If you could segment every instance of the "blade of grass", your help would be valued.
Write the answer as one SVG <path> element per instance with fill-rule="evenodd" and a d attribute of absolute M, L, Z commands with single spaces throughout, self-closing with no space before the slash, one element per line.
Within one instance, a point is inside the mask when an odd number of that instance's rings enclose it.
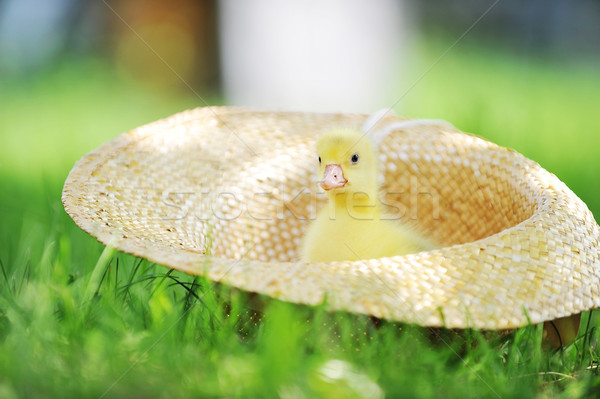
<path fill-rule="evenodd" d="M 9 284 L 10 285 L 8 276 L 3 262 L 1 258 L 0 259 L 0 267 L 2 271 L 2 274 L 6 283 L 8 288 L 9 288 Z"/>
<path fill-rule="evenodd" d="M 115 251 L 112 246 L 106 246 L 102 252 L 98 260 L 93 269 L 89 279 L 84 293 L 83 302 L 87 303 L 93 299 L 96 295 L 105 275 L 107 267 Z"/>

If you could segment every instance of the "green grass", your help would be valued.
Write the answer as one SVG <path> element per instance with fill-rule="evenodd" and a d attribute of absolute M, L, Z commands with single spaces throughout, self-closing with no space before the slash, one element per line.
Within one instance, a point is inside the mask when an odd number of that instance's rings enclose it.
<path fill-rule="evenodd" d="M 119 132 L 202 103 L 187 92 L 162 93 L 122 77 L 97 61 L 76 61 L 59 67 L 28 82 L 4 82 L 0 100 L 0 220 L 0 397 L 238 397 L 496 397 L 585 397 L 600 389 L 597 365 L 600 320 L 583 318 L 584 336 L 561 352 L 542 350 L 540 326 L 529 326 L 505 335 L 467 331 L 431 330 L 315 308 L 284 303 L 223 286 L 106 249 L 74 225 L 59 203 L 62 184 L 75 160 Z M 600 77 L 588 67 L 525 59 L 484 50 L 481 46 L 457 46 L 398 105 L 409 116 L 446 118 L 459 127 L 520 151 L 559 176 L 599 214 L 598 164 L 594 160 L 598 143 L 596 114 L 600 104 Z M 430 65 L 444 49 L 443 43 L 424 54 L 421 70 Z"/>

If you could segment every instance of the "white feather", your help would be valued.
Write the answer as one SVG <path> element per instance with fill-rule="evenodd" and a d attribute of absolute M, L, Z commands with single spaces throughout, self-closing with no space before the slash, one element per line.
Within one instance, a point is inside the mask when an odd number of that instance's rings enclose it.
<path fill-rule="evenodd" d="M 446 121 L 439 119 L 410 119 L 408 120 L 398 121 L 387 124 L 378 130 L 372 131 L 369 135 L 373 141 L 378 147 L 385 137 L 386 137 L 391 133 L 398 130 L 408 130 L 406 129 L 422 126 L 437 126 L 441 128 L 445 128 L 456 129 L 453 125 Z"/>
<path fill-rule="evenodd" d="M 369 135 L 374 131 L 374 127 L 388 114 L 396 114 L 391 108 L 384 108 L 374 112 L 366 118 L 361 127 L 361 130 L 364 134 Z"/>

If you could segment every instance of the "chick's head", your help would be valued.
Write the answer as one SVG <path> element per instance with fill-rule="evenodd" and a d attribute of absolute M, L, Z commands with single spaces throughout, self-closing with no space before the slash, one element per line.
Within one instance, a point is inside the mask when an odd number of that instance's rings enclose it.
<path fill-rule="evenodd" d="M 342 191 L 348 193 L 363 193 L 370 196 L 375 194 L 377 190 L 377 163 L 376 154 L 370 139 L 364 135 L 361 131 L 353 129 L 334 129 L 324 133 L 317 142 L 317 149 L 319 164 L 319 172 L 322 179 L 320 186 L 329 193 L 338 193 Z"/>

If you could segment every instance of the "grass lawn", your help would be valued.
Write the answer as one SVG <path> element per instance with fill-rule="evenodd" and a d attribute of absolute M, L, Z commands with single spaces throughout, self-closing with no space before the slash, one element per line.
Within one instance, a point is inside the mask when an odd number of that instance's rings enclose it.
<path fill-rule="evenodd" d="M 67 397 L 275 397 L 293 398 L 402 397 L 584 397 L 600 390 L 598 339 L 600 320 L 585 313 L 582 322 L 584 333 L 575 343 L 561 351 L 552 352 L 541 349 L 541 326 L 527 326 L 504 336 L 474 331 L 431 330 L 384 321 L 377 323 L 367 317 L 284 303 L 219 285 L 107 249 L 76 227 L 61 207 L 60 196 L 64 181 L 75 160 L 120 132 L 182 110 L 204 104 L 191 93 L 155 91 L 106 67 L 102 61 L 69 62 L 28 81 L 0 81 L 0 292 L 0 398 Z M 592 67 L 519 57 L 473 45 L 454 48 L 397 106 L 403 115 L 447 119 L 463 130 L 473 132 L 521 152 L 554 173 L 578 194 L 596 215 L 600 215 L 600 164 L 595 161 L 599 143 L 597 115 L 600 108 L 600 75 Z M 421 71 L 428 67 L 446 48 L 433 45 L 423 56 Z"/>

